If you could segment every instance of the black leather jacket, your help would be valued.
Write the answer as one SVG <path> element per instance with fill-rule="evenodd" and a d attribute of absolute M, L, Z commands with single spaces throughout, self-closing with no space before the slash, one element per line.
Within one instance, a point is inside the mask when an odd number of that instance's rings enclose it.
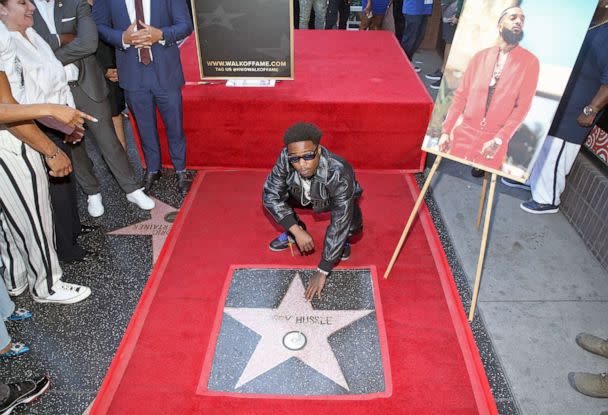
<path fill-rule="evenodd" d="M 345 160 L 320 146 L 320 160 L 316 171 L 311 181 L 311 204 L 314 212 L 331 211 L 331 221 L 326 232 L 321 262 L 318 268 L 329 272 L 338 261 L 341 254 L 343 245 L 348 236 L 356 203 L 361 194 L 362 190 L 356 181 L 353 169 Z M 290 197 L 301 204 L 304 199 L 300 176 L 288 161 L 287 149 L 283 148 L 263 187 L 263 205 L 277 222 L 287 230 L 298 222 L 292 206 L 288 202 Z"/>

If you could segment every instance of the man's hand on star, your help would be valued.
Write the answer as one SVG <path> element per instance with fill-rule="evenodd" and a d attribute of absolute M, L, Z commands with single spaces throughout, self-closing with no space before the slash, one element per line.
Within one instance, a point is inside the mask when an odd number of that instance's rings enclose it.
<path fill-rule="evenodd" d="M 321 292 L 323 289 L 326 281 L 326 277 L 322 272 L 317 271 L 312 277 L 305 292 L 305 299 L 310 302 L 316 294 L 320 300 L 321 298 Z"/>

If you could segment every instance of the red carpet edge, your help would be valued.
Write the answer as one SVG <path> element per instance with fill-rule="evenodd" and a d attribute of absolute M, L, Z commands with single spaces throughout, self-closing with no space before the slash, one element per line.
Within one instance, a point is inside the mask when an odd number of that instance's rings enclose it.
<path fill-rule="evenodd" d="M 468 373 L 470 379 L 473 392 L 480 414 L 499 414 L 496 405 L 481 359 L 480 355 L 463 306 L 446 256 L 435 228 L 429 210 L 424 202 L 418 214 L 420 220 L 439 274 L 446 301 Z M 421 194 L 413 175 L 406 175 L 407 185 L 415 200 Z"/>
<path fill-rule="evenodd" d="M 192 184 L 191 189 L 178 212 L 176 219 L 166 239 L 157 261 L 147 282 L 123 337 L 89 413 L 90 415 L 107 413 L 112 402 L 115 393 L 118 388 L 137 342 L 152 303 L 176 242 L 182 229 L 184 223 L 205 175 L 205 172 L 201 171 L 197 175 Z"/>

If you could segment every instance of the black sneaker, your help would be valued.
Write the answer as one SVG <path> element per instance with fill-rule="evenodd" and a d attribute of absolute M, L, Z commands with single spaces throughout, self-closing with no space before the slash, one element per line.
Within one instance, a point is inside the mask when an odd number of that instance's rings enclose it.
<path fill-rule="evenodd" d="M 509 187 L 516 188 L 518 188 L 526 190 L 531 190 L 530 186 L 527 184 L 519 182 L 516 181 L 505 177 L 501 177 L 501 182 L 505 185 Z"/>
<path fill-rule="evenodd" d="M 286 249 L 289 247 L 289 243 L 295 243 L 295 242 L 289 233 L 286 231 L 281 233 L 278 237 L 272 240 L 269 245 L 269 249 L 272 251 L 281 251 Z"/>
<path fill-rule="evenodd" d="M 527 201 L 520 204 L 521 209 L 529 213 L 536 214 L 545 214 L 556 213 L 559 211 L 559 207 L 555 205 L 538 203 L 532 199 Z"/>
<path fill-rule="evenodd" d="M 437 69 L 436 71 L 430 74 L 426 74 L 425 77 L 426 79 L 433 80 L 441 80 L 442 76 L 443 78 L 443 72 L 440 70 L 442 69 Z"/>
<path fill-rule="evenodd" d="M 441 85 L 441 78 L 437 80 L 429 85 L 430 88 L 432 89 L 439 90 Z"/>
<path fill-rule="evenodd" d="M 31 402 L 47 390 L 50 385 L 50 379 L 45 375 L 38 378 L 25 380 L 27 381 L 6 384 L 9 388 L 9 396 L 4 402 L 0 404 L 0 415 L 9 415 L 15 407 L 21 404 Z"/>
<path fill-rule="evenodd" d="M 351 252 L 351 245 L 349 242 L 345 242 L 343 250 L 341 256 L 341 260 L 348 260 L 350 256 Z"/>

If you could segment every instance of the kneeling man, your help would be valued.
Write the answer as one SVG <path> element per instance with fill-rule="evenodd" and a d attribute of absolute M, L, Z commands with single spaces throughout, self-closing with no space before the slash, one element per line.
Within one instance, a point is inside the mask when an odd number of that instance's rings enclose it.
<path fill-rule="evenodd" d="M 311 300 L 316 294 L 319 298 L 327 277 L 338 261 L 348 259 L 351 250 L 348 237 L 362 230 L 362 215 L 358 203 L 362 190 L 355 179 L 354 171 L 348 162 L 320 145 L 322 133 L 315 125 L 307 123 L 296 123 L 285 132 L 284 139 L 285 147 L 280 154 L 264 185 L 263 192 L 263 204 L 272 216 L 286 231 L 270 242 L 270 250 L 277 251 L 287 249 L 294 240 L 301 252 L 305 254 L 313 251 L 315 246 L 312 236 L 306 231 L 306 227 L 293 210 L 294 207 L 312 208 L 314 212 L 331 211 L 331 221 L 326 231 L 321 261 L 308 286 L 305 295 L 307 300 Z"/>

